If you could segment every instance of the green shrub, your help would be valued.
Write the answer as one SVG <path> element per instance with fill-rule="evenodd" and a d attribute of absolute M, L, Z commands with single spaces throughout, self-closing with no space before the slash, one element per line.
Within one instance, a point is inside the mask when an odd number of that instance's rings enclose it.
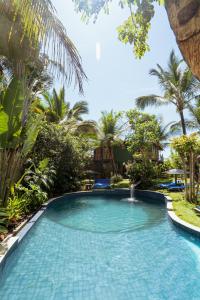
<path fill-rule="evenodd" d="M 111 179 L 111 184 L 115 184 L 118 183 L 123 180 L 123 178 L 120 174 L 116 174 L 112 176 Z"/>
<path fill-rule="evenodd" d="M 17 221 L 28 215 L 32 212 L 39 208 L 42 204 L 48 200 L 48 194 L 42 190 L 40 186 L 33 184 L 29 183 L 28 187 L 25 187 L 21 184 L 16 187 L 15 190 L 13 197 L 10 198 L 8 204 L 8 208 L 7 206 L 8 211 L 9 219 L 13 222 Z"/>
<path fill-rule="evenodd" d="M 54 184 L 53 192 L 56 194 L 62 194 L 62 193 L 79 189 L 81 186 L 81 181 L 83 177 L 84 173 L 84 169 L 87 162 L 89 160 L 88 151 L 89 150 L 87 141 L 81 137 L 73 136 L 67 133 L 61 126 L 53 124 L 50 125 L 46 124 L 43 129 L 40 133 L 37 139 L 33 152 L 32 159 L 37 163 L 47 157 L 48 157 L 50 164 L 54 166 L 56 172 L 56 176 Z"/>
<path fill-rule="evenodd" d="M 140 181 L 140 187 L 147 187 L 151 185 L 153 181 L 154 178 L 157 178 L 158 174 L 158 166 L 153 162 L 151 162 L 150 160 L 145 162 L 141 161 L 134 161 L 133 163 L 129 163 L 127 166 L 127 174 L 129 177 L 131 181 L 136 182 Z"/>

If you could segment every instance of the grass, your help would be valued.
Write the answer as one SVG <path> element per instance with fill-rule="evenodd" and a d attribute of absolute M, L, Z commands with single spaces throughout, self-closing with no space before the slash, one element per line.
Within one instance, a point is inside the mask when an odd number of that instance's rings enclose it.
<path fill-rule="evenodd" d="M 129 188 L 130 187 L 130 183 L 129 179 L 123 179 L 123 180 L 117 183 L 112 185 L 113 188 Z"/>
<path fill-rule="evenodd" d="M 178 217 L 179 217 L 183 220 L 193 225 L 200 227 L 200 214 L 197 214 L 194 209 L 196 206 L 196 204 L 191 203 L 185 200 L 184 197 L 184 192 L 169 192 L 166 190 L 156 190 L 159 192 L 163 193 L 168 196 L 172 198 L 173 202 L 172 202 L 174 210 L 174 211 Z"/>

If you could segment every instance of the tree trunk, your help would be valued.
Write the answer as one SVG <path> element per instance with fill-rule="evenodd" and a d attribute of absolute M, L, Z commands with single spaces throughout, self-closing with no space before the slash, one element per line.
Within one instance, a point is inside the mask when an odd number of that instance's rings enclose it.
<path fill-rule="evenodd" d="M 181 51 L 184 58 L 188 64 L 192 71 L 195 76 L 200 79 L 200 0 L 166 0 L 165 5 L 171 27 L 176 37 L 177 43 Z"/>
<path fill-rule="evenodd" d="M 112 163 L 113 173 L 113 175 L 117 175 L 117 170 L 116 166 L 115 161 L 113 150 L 113 148 L 110 144 L 109 146 L 109 150 Z"/>
<path fill-rule="evenodd" d="M 181 124 L 183 135 L 186 135 L 186 128 L 184 115 L 182 110 L 179 112 L 181 120 Z"/>
<path fill-rule="evenodd" d="M 0 206 L 2 206 L 6 207 L 7 205 L 8 198 L 12 187 L 16 181 L 19 177 L 19 173 L 21 168 L 22 162 L 21 154 L 20 151 L 16 150 L 0 150 Z"/>

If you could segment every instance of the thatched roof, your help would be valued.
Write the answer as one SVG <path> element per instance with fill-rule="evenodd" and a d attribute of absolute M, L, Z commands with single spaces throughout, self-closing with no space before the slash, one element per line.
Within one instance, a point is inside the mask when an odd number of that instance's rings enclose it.
<path fill-rule="evenodd" d="M 185 59 L 192 71 L 195 76 L 200 79 L 200 0 L 166 0 L 166 7 L 171 27 L 175 34 L 178 45 Z"/>

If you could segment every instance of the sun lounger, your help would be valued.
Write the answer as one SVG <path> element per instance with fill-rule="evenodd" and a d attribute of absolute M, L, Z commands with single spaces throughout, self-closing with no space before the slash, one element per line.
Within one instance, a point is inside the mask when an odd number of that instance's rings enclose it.
<path fill-rule="evenodd" d="M 109 189 L 111 187 L 110 184 L 110 179 L 95 179 L 95 183 L 94 184 L 93 189 Z"/>
<path fill-rule="evenodd" d="M 172 186 L 168 188 L 168 191 L 181 191 L 185 189 L 185 185 L 181 184 L 177 184 L 177 185 Z"/>

